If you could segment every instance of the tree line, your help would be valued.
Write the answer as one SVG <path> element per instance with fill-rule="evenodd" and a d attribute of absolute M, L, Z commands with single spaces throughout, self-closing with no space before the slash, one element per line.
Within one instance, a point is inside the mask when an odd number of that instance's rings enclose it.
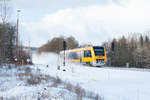
<path fill-rule="evenodd" d="M 66 49 L 70 49 L 77 48 L 79 45 L 78 41 L 72 36 L 68 37 L 64 38 L 66 37 L 59 36 L 61 37 L 55 37 L 51 40 L 47 42 L 47 43 L 40 47 L 38 51 L 39 53 L 44 52 L 51 52 L 58 53 L 63 50 L 64 50 L 63 44 L 64 42 L 62 41 L 65 41 L 67 45 L 66 48 Z"/>
<path fill-rule="evenodd" d="M 110 41 L 104 42 L 103 45 L 103 47 L 104 45 L 107 51 L 108 61 L 108 65 L 113 66 L 120 66 L 125 67 L 127 63 L 128 63 L 130 67 L 146 68 L 150 68 L 150 36 L 149 34 L 145 35 L 139 34 L 141 35 L 134 34 L 132 35 L 127 37 L 123 36 L 122 37 L 117 39 L 115 38 Z"/>
<path fill-rule="evenodd" d="M 12 63 L 21 64 L 21 62 L 24 62 L 25 63 L 27 58 L 30 58 L 30 55 L 26 52 L 23 50 L 23 45 L 19 43 L 17 47 L 16 44 L 17 29 L 16 24 L 14 24 L 9 21 L 10 17 L 9 17 L 11 12 L 10 11 L 10 6 L 8 6 L 8 0 L 1 0 L 0 3 L 0 64 L 4 64 L 5 62 L 5 64 Z"/>

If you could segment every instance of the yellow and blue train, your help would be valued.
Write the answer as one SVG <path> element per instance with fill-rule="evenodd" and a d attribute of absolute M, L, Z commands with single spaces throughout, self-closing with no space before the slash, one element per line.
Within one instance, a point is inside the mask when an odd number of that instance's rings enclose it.
<path fill-rule="evenodd" d="M 66 62 L 78 62 L 83 64 L 87 64 L 93 66 L 104 66 L 106 64 L 107 60 L 106 51 L 104 47 L 102 46 L 90 46 L 88 47 L 78 48 L 67 50 L 64 51 L 66 52 L 62 51 L 60 53 L 60 58 L 63 63 L 64 59 L 63 59 L 64 57 Z M 65 57 L 64 56 L 65 54 Z"/>

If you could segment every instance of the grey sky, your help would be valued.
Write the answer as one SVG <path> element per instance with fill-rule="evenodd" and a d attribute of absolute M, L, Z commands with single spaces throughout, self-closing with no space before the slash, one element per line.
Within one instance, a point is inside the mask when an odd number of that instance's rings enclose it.
<path fill-rule="evenodd" d="M 38 20 L 43 16 L 45 15 L 43 14 L 54 13 L 59 10 L 64 9 L 70 8 L 87 7 L 92 5 L 96 5 L 101 4 L 99 5 L 104 5 L 104 6 L 109 4 L 113 2 L 117 4 L 119 4 L 119 0 L 12 0 L 13 7 L 16 11 L 16 9 L 20 9 L 22 10 L 24 14 L 23 15 L 25 18 L 25 20 L 30 21 L 36 21 Z"/>
<path fill-rule="evenodd" d="M 15 19 L 16 15 L 15 11 L 18 9 L 21 9 L 20 18 L 20 28 L 19 26 L 20 32 L 20 36 L 22 39 L 24 44 L 28 46 L 28 41 L 31 41 L 31 45 L 34 46 L 39 46 L 51 39 L 55 36 L 58 36 L 62 35 L 67 36 L 73 35 L 76 39 L 80 41 L 80 43 L 92 43 L 99 44 L 104 41 L 112 38 L 113 37 L 117 37 L 130 32 L 142 32 L 148 30 L 150 27 L 150 19 L 149 8 L 150 1 L 148 0 L 12 0 L 13 7 L 14 11 L 12 18 L 13 19 Z"/>

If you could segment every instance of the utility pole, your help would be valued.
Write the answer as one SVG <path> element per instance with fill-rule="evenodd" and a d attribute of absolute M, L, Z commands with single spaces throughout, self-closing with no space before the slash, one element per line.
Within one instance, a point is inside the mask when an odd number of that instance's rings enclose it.
<path fill-rule="evenodd" d="M 17 10 L 17 19 L 16 32 L 16 43 L 15 56 L 15 60 L 17 65 L 19 58 L 17 57 L 19 57 L 18 53 L 19 55 L 19 51 L 18 48 L 19 50 L 18 45 L 18 39 L 19 35 L 18 37 L 19 33 L 19 12 L 21 12 L 21 10 Z"/>
<path fill-rule="evenodd" d="M 66 46 L 66 42 L 67 41 L 63 40 L 63 44 L 64 52 L 64 59 L 63 64 L 65 67 L 65 59 L 66 61 L 65 54 Z"/>
<path fill-rule="evenodd" d="M 17 28 L 16 41 L 16 49 L 18 49 L 18 42 L 19 30 L 19 14 L 21 11 L 22 10 L 17 10 Z"/>
<path fill-rule="evenodd" d="M 30 51 L 31 50 L 30 43 L 30 39 L 29 42 L 29 57 L 30 55 Z"/>

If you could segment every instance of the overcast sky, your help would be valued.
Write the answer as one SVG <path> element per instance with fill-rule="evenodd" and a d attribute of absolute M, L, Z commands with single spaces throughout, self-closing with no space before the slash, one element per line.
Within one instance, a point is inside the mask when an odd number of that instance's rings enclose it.
<path fill-rule="evenodd" d="M 13 10 L 12 20 L 16 20 L 16 10 L 19 9 L 21 10 L 20 15 L 20 24 L 19 29 L 20 37 L 22 40 L 23 44 L 28 45 L 30 40 L 32 46 L 36 46 L 36 47 L 40 46 L 45 43 L 49 40 L 56 36 L 68 36 L 72 35 L 73 36 L 81 43 L 85 43 L 100 44 L 103 42 L 113 38 L 113 37 L 117 37 L 128 34 L 132 32 L 139 32 L 141 33 L 150 29 L 150 12 L 149 14 L 150 8 L 150 0 L 12 0 Z"/>

